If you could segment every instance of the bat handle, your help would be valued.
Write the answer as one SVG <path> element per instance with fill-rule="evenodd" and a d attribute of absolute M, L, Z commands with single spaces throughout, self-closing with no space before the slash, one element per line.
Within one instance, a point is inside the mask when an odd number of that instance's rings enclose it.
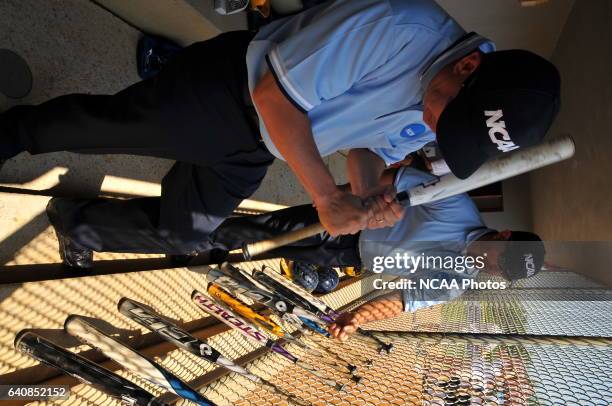
<path fill-rule="evenodd" d="M 258 255 L 272 250 L 321 233 L 325 231 L 324 227 L 319 223 L 314 224 L 295 231 L 280 235 L 271 239 L 249 244 L 244 244 L 242 248 L 243 256 L 245 260 L 249 260 Z"/>
<path fill-rule="evenodd" d="M 408 192 L 409 191 L 401 191 L 396 194 L 396 201 L 402 205 L 405 206 L 409 206 L 410 204 L 410 196 Z"/>

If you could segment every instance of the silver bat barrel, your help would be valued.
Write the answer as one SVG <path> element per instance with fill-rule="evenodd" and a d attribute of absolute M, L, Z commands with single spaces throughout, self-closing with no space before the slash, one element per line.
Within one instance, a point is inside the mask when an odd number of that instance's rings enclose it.
<path fill-rule="evenodd" d="M 467 179 L 460 179 L 451 173 L 397 194 L 397 200 L 405 206 L 416 206 L 421 204 L 433 202 L 462 193 L 506 179 L 558 162 L 573 157 L 575 150 L 575 145 L 570 136 L 561 136 L 544 142 L 535 146 L 525 148 L 509 154 L 505 154 L 489 161 L 484 164 Z"/>

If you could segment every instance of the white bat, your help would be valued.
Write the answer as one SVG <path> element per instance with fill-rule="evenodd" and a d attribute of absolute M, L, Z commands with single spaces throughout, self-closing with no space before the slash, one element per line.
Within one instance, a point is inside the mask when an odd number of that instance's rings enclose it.
<path fill-rule="evenodd" d="M 485 163 L 469 177 L 465 179 L 460 179 L 450 173 L 397 194 L 397 200 L 406 206 L 416 206 L 421 204 L 433 202 L 516 176 L 572 157 L 575 151 L 575 144 L 569 135 L 545 141 L 538 145 L 522 149 L 512 153 L 502 155 Z"/>
<path fill-rule="evenodd" d="M 497 157 L 485 163 L 467 179 L 460 179 L 450 173 L 397 194 L 397 199 L 403 206 L 413 206 L 436 201 L 475 189 L 567 159 L 574 155 L 575 147 L 573 140 L 568 135 L 545 141 L 538 145 L 521 149 L 514 152 Z M 271 239 L 243 245 L 241 257 L 248 260 L 255 256 L 294 242 L 307 238 L 325 231 L 324 227 L 319 223 L 281 235 Z M 228 261 L 234 260 L 231 255 Z"/>

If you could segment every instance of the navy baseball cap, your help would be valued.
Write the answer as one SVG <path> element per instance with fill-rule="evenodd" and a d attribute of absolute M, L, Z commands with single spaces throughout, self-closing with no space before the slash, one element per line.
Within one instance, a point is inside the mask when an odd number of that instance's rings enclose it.
<path fill-rule="evenodd" d="M 518 231 L 512 231 L 512 234 L 506 243 L 506 247 L 498 258 L 498 265 L 507 280 L 512 281 L 533 276 L 540 272 L 544 263 L 545 253 L 545 248 L 543 243 L 539 236 L 533 233 Z"/>
<path fill-rule="evenodd" d="M 489 159 L 520 148 L 534 145 L 540 142 L 551 125 L 560 108 L 560 75 L 555 66 L 544 58 L 525 50 L 508 50 L 483 54 L 481 64 L 467 79 L 459 93 L 446 107 L 439 118 L 437 126 L 437 142 L 444 158 L 454 175 L 462 179 L 467 178 Z"/>

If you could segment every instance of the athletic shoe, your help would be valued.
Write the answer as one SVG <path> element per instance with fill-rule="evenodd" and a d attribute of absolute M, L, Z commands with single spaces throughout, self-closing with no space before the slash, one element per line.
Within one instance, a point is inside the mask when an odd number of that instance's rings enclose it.
<path fill-rule="evenodd" d="M 93 268 L 93 252 L 91 249 L 84 247 L 63 234 L 59 226 L 59 213 L 57 207 L 58 201 L 62 200 L 58 198 L 53 198 L 49 202 L 46 209 L 49 220 L 55 231 L 59 244 L 59 253 L 64 265 L 71 268 L 81 270 L 87 270 Z"/>

